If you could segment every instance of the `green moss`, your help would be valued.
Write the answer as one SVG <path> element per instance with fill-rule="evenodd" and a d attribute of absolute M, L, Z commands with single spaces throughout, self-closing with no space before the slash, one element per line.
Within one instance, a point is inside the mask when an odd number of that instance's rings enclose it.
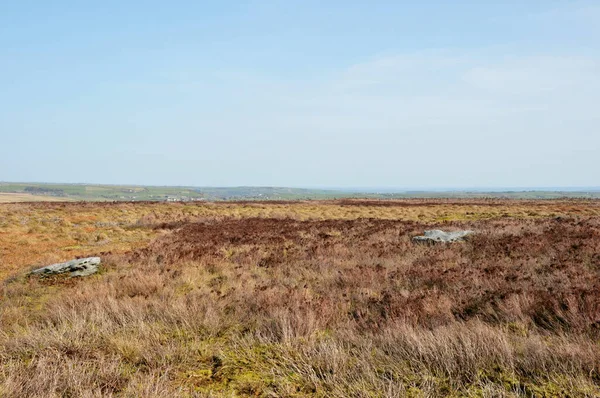
<path fill-rule="evenodd" d="M 195 387 L 201 387 L 211 383 L 213 375 L 212 369 L 198 369 L 196 370 L 190 370 L 183 372 L 182 376 L 186 383 L 194 386 Z"/>
<path fill-rule="evenodd" d="M 121 377 L 125 378 L 129 378 L 139 371 L 139 369 L 131 364 L 126 362 L 121 362 L 119 365 L 119 372 Z"/>
<path fill-rule="evenodd" d="M 511 333 L 521 337 L 525 337 L 529 336 L 530 332 L 529 329 L 526 324 L 525 324 L 518 322 L 510 322 L 505 325 L 506 330 Z"/>
<path fill-rule="evenodd" d="M 548 375 L 543 379 L 531 379 L 521 376 L 514 372 L 509 371 L 496 365 L 492 370 L 482 370 L 478 372 L 478 382 L 490 382 L 502 388 L 505 392 L 532 397 L 541 397 L 546 398 L 582 396 L 580 397 L 595 396 L 600 396 L 600 391 L 597 386 L 591 385 L 575 386 L 564 377 L 560 375 Z"/>
<path fill-rule="evenodd" d="M 176 286 L 175 290 L 175 294 L 178 296 L 184 296 L 188 294 L 194 290 L 194 285 L 188 282 L 184 281 Z"/>

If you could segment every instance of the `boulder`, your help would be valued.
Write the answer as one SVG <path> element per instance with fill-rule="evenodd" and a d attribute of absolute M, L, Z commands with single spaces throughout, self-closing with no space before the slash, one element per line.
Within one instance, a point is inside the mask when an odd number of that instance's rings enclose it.
<path fill-rule="evenodd" d="M 462 241 L 468 236 L 475 232 L 468 230 L 455 231 L 451 232 L 446 232 L 439 230 L 429 230 L 424 232 L 424 236 L 417 236 L 413 238 L 413 241 L 418 242 L 440 242 L 449 243 L 453 242 Z"/>
<path fill-rule="evenodd" d="M 100 257 L 90 257 L 88 258 L 77 259 L 62 263 L 53 264 L 31 271 L 30 274 L 35 275 L 48 276 L 66 273 L 70 273 L 70 277 L 87 276 L 96 273 L 101 262 Z"/>

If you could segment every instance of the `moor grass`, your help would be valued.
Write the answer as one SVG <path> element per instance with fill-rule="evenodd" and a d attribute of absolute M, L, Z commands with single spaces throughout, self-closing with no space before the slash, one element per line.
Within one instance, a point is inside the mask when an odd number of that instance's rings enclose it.
<path fill-rule="evenodd" d="M 0 205 L 0 341 L 0 396 L 15 397 L 109 396 L 144 397 L 190 396 L 391 397 L 400 396 L 546 397 L 600 396 L 600 202 L 580 200 L 521 201 L 501 200 L 420 200 L 374 201 L 345 200 L 316 202 L 162 203 L 33 203 Z M 31 267 L 88 255 L 102 255 L 104 263 L 100 274 L 80 279 L 40 279 L 24 276 Z M 473 230 L 478 232 L 466 242 L 448 245 L 414 244 L 410 238 L 432 228 Z"/>

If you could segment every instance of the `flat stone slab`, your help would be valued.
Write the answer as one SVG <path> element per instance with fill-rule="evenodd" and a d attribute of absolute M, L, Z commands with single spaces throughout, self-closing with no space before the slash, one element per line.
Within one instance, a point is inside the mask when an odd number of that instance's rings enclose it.
<path fill-rule="evenodd" d="M 31 271 L 30 274 L 35 275 L 47 276 L 69 273 L 71 277 L 84 276 L 92 275 L 98 271 L 98 268 L 101 263 L 100 257 L 91 257 L 87 258 L 77 259 L 62 263 L 53 264 Z"/>
<path fill-rule="evenodd" d="M 413 241 L 418 242 L 440 242 L 449 243 L 466 240 L 464 239 L 475 232 L 469 230 L 465 230 L 449 232 L 445 232 L 441 230 L 428 230 L 424 231 L 424 235 L 420 236 L 413 237 Z"/>

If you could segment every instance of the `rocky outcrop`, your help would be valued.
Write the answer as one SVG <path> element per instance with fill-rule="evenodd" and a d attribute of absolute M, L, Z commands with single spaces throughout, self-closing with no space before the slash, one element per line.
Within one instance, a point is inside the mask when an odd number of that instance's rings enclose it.
<path fill-rule="evenodd" d="M 77 259 L 62 263 L 54 264 L 31 271 L 30 274 L 33 275 L 48 276 L 60 274 L 69 273 L 71 277 L 86 276 L 91 275 L 97 272 L 102 260 L 98 257 L 91 257 L 87 258 Z"/>
<path fill-rule="evenodd" d="M 439 242 L 449 243 L 453 242 L 462 241 L 468 236 L 475 232 L 468 230 L 455 231 L 451 232 L 446 232 L 439 230 L 427 230 L 429 231 L 424 231 L 424 235 L 414 237 L 412 241 L 419 242 L 432 242 L 430 243 Z"/>

